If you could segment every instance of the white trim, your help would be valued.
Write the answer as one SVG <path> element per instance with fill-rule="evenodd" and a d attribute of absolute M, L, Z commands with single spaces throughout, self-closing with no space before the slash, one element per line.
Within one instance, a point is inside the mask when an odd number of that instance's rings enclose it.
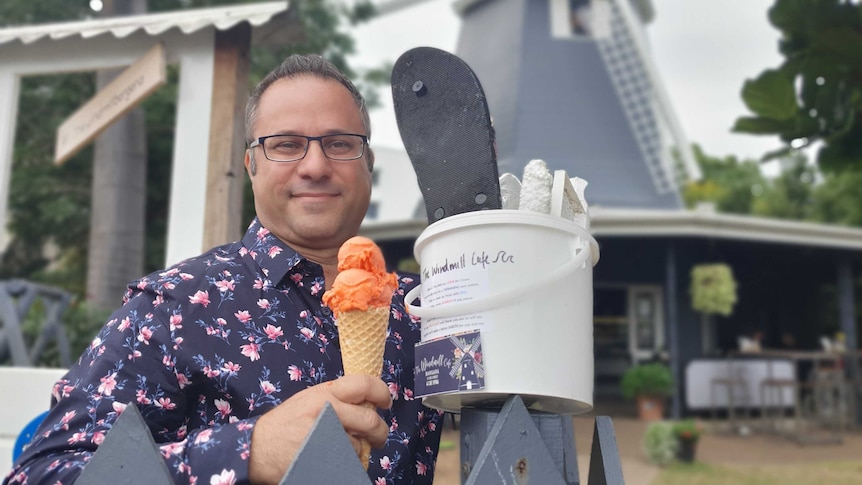
<path fill-rule="evenodd" d="M 701 179 L 702 173 L 695 159 L 689 142 L 673 108 L 649 49 L 636 13 L 631 8 L 627 0 L 614 0 L 619 8 L 623 19 L 632 35 L 633 43 L 643 63 L 656 97 L 658 106 L 675 140 L 685 168 L 690 179 L 695 180 Z M 674 166 L 665 166 L 669 174 L 675 173 Z M 671 157 L 666 157 L 668 165 L 672 164 Z"/>
<path fill-rule="evenodd" d="M 680 210 L 651 210 L 606 208 L 598 206 L 590 206 L 591 222 L 590 233 L 597 238 L 610 236 L 629 237 L 697 237 L 785 244 L 855 250 L 862 250 L 862 229 L 826 224 L 772 219 L 761 217 Z M 373 239 L 384 240 L 416 238 L 428 224 L 423 218 L 393 222 L 366 223 L 361 228 L 362 234 Z"/>
<path fill-rule="evenodd" d="M 0 29 L 0 45 L 16 42 L 31 44 L 42 39 L 57 40 L 77 37 L 88 39 L 109 33 L 120 40 L 140 30 L 144 31 L 151 36 L 158 36 L 173 28 L 179 29 L 183 34 L 190 34 L 209 27 L 213 27 L 219 30 L 226 30 L 242 22 L 247 22 L 254 27 L 266 24 L 276 15 L 286 11 L 289 3 L 283 0 L 271 2 L 198 9 L 192 9 L 140 15 L 23 26 Z"/>
<path fill-rule="evenodd" d="M 651 237 L 684 236 L 790 244 L 795 245 L 862 250 L 862 229 L 815 223 L 772 219 L 760 217 L 679 210 L 657 210 L 615 209 L 592 206 L 590 210 L 592 219 L 591 233 L 598 238 L 605 236 L 642 236 Z"/>
<path fill-rule="evenodd" d="M 627 314 L 629 330 L 629 350 L 633 363 L 636 364 L 641 361 L 652 359 L 659 352 L 665 349 L 664 332 L 664 293 L 662 285 L 631 285 L 627 287 L 627 304 L 628 310 Z M 653 330 L 654 334 L 654 347 L 651 349 L 646 349 L 638 348 L 637 335 L 637 330 L 636 303 L 634 298 L 637 292 L 648 293 L 653 297 L 652 302 L 654 306 Z"/>

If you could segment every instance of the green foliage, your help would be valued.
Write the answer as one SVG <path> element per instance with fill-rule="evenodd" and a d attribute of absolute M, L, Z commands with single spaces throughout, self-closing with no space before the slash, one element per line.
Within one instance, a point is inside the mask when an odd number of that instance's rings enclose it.
<path fill-rule="evenodd" d="M 691 283 L 690 290 L 692 301 L 692 309 L 707 314 L 718 314 L 729 317 L 737 300 L 737 285 L 730 267 L 725 264 L 701 264 L 693 267 L 691 273 Z"/>
<path fill-rule="evenodd" d="M 66 310 L 62 317 L 63 326 L 69 342 L 70 354 L 73 360 L 87 348 L 107 319 L 109 312 L 93 310 L 83 303 L 73 302 Z M 46 317 L 44 305 L 38 299 L 24 318 L 21 327 L 26 347 L 31 348 L 41 332 Z M 38 367 L 62 367 L 60 355 L 55 342 L 51 342 L 34 365 Z M 3 364 L 9 364 L 12 359 L 8 359 Z"/>
<path fill-rule="evenodd" d="M 843 0 L 776 0 L 769 12 L 769 21 L 781 32 L 780 51 L 786 58 L 780 67 L 765 70 L 758 76 L 745 82 L 742 91 L 742 98 L 753 116 L 739 118 L 733 128 L 735 132 L 776 135 L 787 145 L 794 141 L 806 146 L 818 141 L 824 142 L 816 158 L 823 173 L 862 168 L 862 63 L 862 3 Z M 787 148 L 765 155 L 766 159 L 784 156 L 789 152 Z"/>
<path fill-rule="evenodd" d="M 658 421 L 650 424 L 646 429 L 643 440 L 643 449 L 650 462 L 659 466 L 664 466 L 668 465 L 674 461 L 678 447 L 678 442 L 674 432 L 672 424 L 664 421 Z"/>
<path fill-rule="evenodd" d="M 768 185 L 768 181 L 763 176 L 757 163 L 750 160 L 741 161 L 732 156 L 721 158 L 709 156 L 697 145 L 693 145 L 693 152 L 703 174 L 702 180 L 695 182 L 691 182 L 684 186 L 682 194 L 687 207 L 692 208 L 699 202 L 715 202 L 717 211 L 728 213 L 747 214 L 751 213 L 756 199 L 764 192 Z"/>
<path fill-rule="evenodd" d="M 695 441 L 699 439 L 703 433 L 704 429 L 701 423 L 694 419 L 685 420 L 673 422 L 672 426 L 673 434 L 678 440 L 682 439 L 687 440 L 693 440 Z"/>
<path fill-rule="evenodd" d="M 645 396 L 664 397 L 672 395 L 674 388 L 673 377 L 667 365 L 660 363 L 649 363 L 634 366 L 627 369 L 622 378 L 621 385 L 624 397 L 628 399 L 633 399 L 639 396 Z"/>
<path fill-rule="evenodd" d="M 92 147 L 87 148 L 61 166 L 53 165 L 54 138 L 58 125 L 94 94 L 94 72 L 26 77 L 22 80 L 10 191 L 8 229 L 12 236 L 10 244 L 0 258 L 0 278 L 21 278 L 58 285 L 79 295 L 84 295 L 90 211 L 92 166 Z M 349 67 L 347 57 L 355 48 L 347 26 L 366 20 L 375 14 L 374 6 L 364 1 L 349 7 L 333 0 L 305 0 L 291 3 L 291 28 L 303 33 L 297 42 L 273 48 L 252 47 L 248 90 L 290 53 L 323 53 L 357 81 L 358 87 L 366 93 L 372 92 L 369 87 L 389 80 L 387 66 L 358 73 Z M 177 92 L 178 68 L 169 65 L 167 83 L 145 100 L 142 106 L 146 114 L 147 148 L 147 182 L 145 272 L 163 267 L 164 262 Z M 5 0 L 0 3 L 0 26 L 78 20 L 94 17 L 86 1 L 70 2 L 66 0 Z M 150 12 L 254 2 L 247 0 L 148 0 Z M 255 214 L 247 179 L 246 190 L 241 232 Z M 368 96 L 369 105 L 374 105 L 374 96 Z"/>

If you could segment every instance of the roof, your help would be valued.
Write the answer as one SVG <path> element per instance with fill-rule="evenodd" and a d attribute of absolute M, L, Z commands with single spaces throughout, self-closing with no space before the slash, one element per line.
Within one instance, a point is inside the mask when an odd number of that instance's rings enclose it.
<path fill-rule="evenodd" d="M 826 224 L 775 219 L 743 215 L 715 213 L 710 211 L 622 209 L 592 206 L 590 210 L 591 220 L 590 232 L 601 242 L 601 237 L 693 237 L 782 244 L 852 250 L 862 251 L 862 229 Z M 367 222 L 361 228 L 362 235 L 381 240 L 408 239 L 417 237 L 428 224 L 423 220 L 381 223 Z"/>
<path fill-rule="evenodd" d="M 105 18 L 66 22 L 11 27 L 0 29 L 0 45 L 18 42 L 27 45 L 43 39 L 57 40 L 77 36 L 86 39 L 108 34 L 112 35 L 116 38 L 124 38 L 141 30 L 152 36 L 157 36 L 172 29 L 178 29 L 185 34 L 190 34 L 205 28 L 212 27 L 219 30 L 227 30 L 240 23 L 247 22 L 254 27 L 261 26 L 271 21 L 274 17 L 287 11 L 289 3 L 283 0 L 279 1 L 200 9 L 189 9 L 140 15 Z"/>

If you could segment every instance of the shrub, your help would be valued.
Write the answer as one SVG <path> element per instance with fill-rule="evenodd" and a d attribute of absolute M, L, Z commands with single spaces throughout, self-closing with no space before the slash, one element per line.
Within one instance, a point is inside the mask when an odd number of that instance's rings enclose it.
<path fill-rule="evenodd" d="M 694 440 L 695 441 L 699 439 L 703 432 L 703 427 L 699 422 L 693 419 L 684 420 L 673 423 L 672 427 L 674 436 L 678 439 Z"/>
<path fill-rule="evenodd" d="M 656 397 L 665 397 L 669 396 L 673 393 L 674 389 L 673 379 L 670 370 L 666 365 L 659 363 L 652 363 L 648 364 L 638 365 L 628 369 L 623 376 L 621 383 L 623 395 L 628 399 L 633 399 L 640 395 Z"/>
<path fill-rule="evenodd" d="M 658 421 L 650 424 L 645 433 L 643 443 L 643 448 L 646 455 L 650 462 L 660 466 L 664 466 L 669 464 L 675 459 L 678 446 L 678 441 L 674 433 L 673 424 L 663 421 Z"/>

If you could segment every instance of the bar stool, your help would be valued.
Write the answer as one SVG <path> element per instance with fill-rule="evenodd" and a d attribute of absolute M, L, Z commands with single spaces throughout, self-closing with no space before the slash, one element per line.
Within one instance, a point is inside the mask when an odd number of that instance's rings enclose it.
<path fill-rule="evenodd" d="M 792 389 L 795 409 L 796 425 L 799 426 L 798 419 L 799 415 L 798 384 L 795 379 L 766 378 L 762 380 L 760 385 L 761 407 L 761 418 L 764 423 L 765 430 L 779 431 L 777 424 L 779 416 L 783 414 L 783 391 L 788 388 Z M 775 411 L 769 411 L 771 403 L 775 403 Z M 774 401 L 770 398 L 777 397 Z"/>
<path fill-rule="evenodd" d="M 736 411 L 737 406 L 745 410 L 750 403 L 750 397 L 748 393 L 748 386 L 741 367 L 734 368 L 733 364 L 728 364 L 730 368 L 728 375 L 725 377 L 715 377 L 710 380 L 710 400 L 713 423 L 717 423 L 717 411 L 719 404 L 717 397 L 718 391 L 723 388 L 726 390 L 727 398 L 728 422 L 730 430 L 739 429 Z M 749 417 L 747 411 L 743 412 L 746 418 Z"/>

